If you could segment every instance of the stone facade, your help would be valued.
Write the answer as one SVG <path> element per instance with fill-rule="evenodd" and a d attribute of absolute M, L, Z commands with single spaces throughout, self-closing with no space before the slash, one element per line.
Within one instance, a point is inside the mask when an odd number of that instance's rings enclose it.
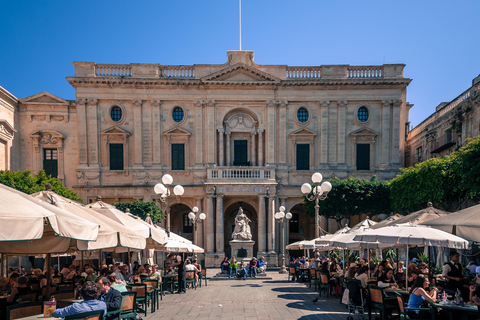
<path fill-rule="evenodd" d="M 472 80 L 472 86 L 450 102 L 444 102 L 438 105 L 435 112 L 408 133 L 408 137 L 405 158 L 406 156 L 406 166 L 412 166 L 418 163 L 435 157 L 440 158 L 455 151 L 466 144 L 468 138 L 477 137 L 480 133 L 480 75 Z"/>
<path fill-rule="evenodd" d="M 74 62 L 75 75 L 66 78 L 76 91 L 76 101 L 67 101 L 45 92 L 11 103 L 16 106 L 15 135 L 22 155 L 14 161 L 18 169 L 30 169 L 35 172 L 46 166 L 87 202 L 94 201 L 98 195 L 108 202 L 141 200 L 154 201 L 160 206 L 164 206 L 152 188 L 167 172 L 174 177 L 173 185 L 180 184 L 186 189 L 182 198 L 171 196 L 171 230 L 193 239 L 193 229 L 186 215 L 196 206 L 208 216 L 198 227 L 196 243 L 205 248 L 207 266 L 218 265 L 229 249 L 235 214 L 240 206 L 251 220 L 255 255 L 264 255 L 271 265 L 276 265 L 279 248 L 279 226 L 273 217 L 281 204 L 294 215 L 286 229 L 286 243 L 314 237 L 314 220 L 303 215 L 300 187 L 302 183 L 311 181 L 311 175 L 318 170 L 326 179 L 354 177 L 370 178 L 374 175 L 383 180 L 392 179 L 404 165 L 405 140 L 409 106 L 406 102 L 406 88 L 411 80 L 403 77 L 404 65 L 359 66 L 333 65 L 310 67 L 294 67 L 282 65 L 256 65 L 253 51 L 227 51 L 228 61 L 220 65 L 169 66 L 158 64 L 109 65 L 90 62 Z M 322 219 L 321 226 L 324 230 L 333 229 L 332 224 Z"/>

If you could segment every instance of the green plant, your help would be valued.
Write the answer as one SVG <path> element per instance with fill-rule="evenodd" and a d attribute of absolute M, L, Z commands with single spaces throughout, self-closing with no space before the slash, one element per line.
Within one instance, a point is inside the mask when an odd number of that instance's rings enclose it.
<path fill-rule="evenodd" d="M 428 256 L 421 252 L 420 251 L 417 255 L 417 259 L 421 261 L 419 262 L 426 262 L 427 264 L 428 260 Z"/>
<path fill-rule="evenodd" d="M 383 249 L 383 257 L 386 259 L 394 260 L 392 259 L 396 258 L 396 249 L 393 248 Z"/>
<path fill-rule="evenodd" d="M 329 250 L 328 256 L 331 258 L 335 258 L 338 262 L 340 258 L 341 260 L 342 254 L 342 250 L 338 249 L 334 249 L 330 251 Z"/>

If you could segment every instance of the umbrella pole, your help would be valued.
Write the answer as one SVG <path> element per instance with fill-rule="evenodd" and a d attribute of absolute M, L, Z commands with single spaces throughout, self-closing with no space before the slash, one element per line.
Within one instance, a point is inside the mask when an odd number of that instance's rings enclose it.
<path fill-rule="evenodd" d="M 8 267 L 9 269 L 8 264 L 8 255 L 5 255 L 5 269 L 7 277 L 8 275 Z"/>
<path fill-rule="evenodd" d="M 396 252 L 396 258 L 397 262 L 396 264 L 397 274 L 399 271 L 399 251 L 397 247 Z"/>
<path fill-rule="evenodd" d="M 51 269 L 51 253 L 47 253 L 49 254 L 46 254 L 46 276 L 47 278 L 46 297 L 44 297 L 44 300 L 48 301 L 50 298 L 50 293 L 51 283 L 52 277 L 50 269 Z"/>
<path fill-rule="evenodd" d="M 431 270 L 430 259 L 431 252 L 430 250 L 430 246 L 428 246 L 428 269 L 429 271 L 428 276 L 431 280 L 432 278 Z"/>
<path fill-rule="evenodd" d="M 127 257 L 127 262 L 129 270 L 130 270 L 130 264 L 131 266 L 130 261 L 130 248 L 128 248 Z"/>
<path fill-rule="evenodd" d="M 99 250 L 99 270 L 101 274 L 102 262 L 102 250 Z"/>
<path fill-rule="evenodd" d="M 369 264 L 370 260 L 370 249 L 368 247 L 368 243 L 367 246 L 367 269 L 368 267 L 367 272 L 367 276 L 369 280 L 370 278 L 370 262 Z"/>
<path fill-rule="evenodd" d="M 83 272 L 84 268 L 84 253 L 85 252 L 81 251 L 81 272 Z"/>
<path fill-rule="evenodd" d="M 408 271 L 409 259 L 408 244 L 406 246 L 406 262 L 407 268 L 406 268 L 405 285 L 405 290 L 409 291 L 408 290 Z"/>

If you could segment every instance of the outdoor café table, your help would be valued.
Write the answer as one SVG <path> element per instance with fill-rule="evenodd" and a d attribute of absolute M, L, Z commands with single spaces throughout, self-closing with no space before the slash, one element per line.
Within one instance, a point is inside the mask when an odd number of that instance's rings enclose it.
<path fill-rule="evenodd" d="M 17 318 L 16 320 L 33 320 L 46 319 L 42 316 L 44 316 L 43 312 L 42 314 L 35 315 L 21 318 Z M 49 318 L 52 319 L 56 319 L 54 318 Z"/>
<path fill-rule="evenodd" d="M 174 291 L 174 278 L 178 276 L 176 275 L 166 275 L 162 277 L 162 281 L 167 287 L 170 286 L 170 292 L 173 293 Z"/>
<path fill-rule="evenodd" d="M 400 293 L 402 296 L 405 302 L 407 303 L 409 299 L 410 293 L 408 291 L 401 289 L 396 289 L 390 288 L 388 289 L 384 289 L 384 292 L 389 293 L 394 295 L 396 293 Z"/>
<path fill-rule="evenodd" d="M 309 269 L 307 268 L 299 268 L 298 270 L 302 275 L 303 273 L 303 278 L 304 276 L 305 281 L 309 281 L 310 277 Z"/>
<path fill-rule="evenodd" d="M 467 320 L 471 316 L 480 317 L 480 312 L 478 306 L 471 306 L 470 304 L 466 304 L 463 306 L 456 305 L 451 300 L 447 304 L 439 303 L 431 303 L 429 304 L 436 308 L 440 308 L 445 311 L 450 313 L 452 315 L 452 319 Z M 434 311 L 434 317 L 436 318 L 437 314 Z"/>

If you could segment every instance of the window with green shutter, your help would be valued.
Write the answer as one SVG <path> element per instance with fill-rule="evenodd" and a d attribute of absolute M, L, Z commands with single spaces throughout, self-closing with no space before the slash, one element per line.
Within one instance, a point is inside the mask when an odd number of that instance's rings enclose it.
<path fill-rule="evenodd" d="M 297 144 L 296 147 L 296 169 L 299 170 L 310 170 L 310 166 L 309 162 L 310 156 L 310 145 L 308 144 Z"/>
<path fill-rule="evenodd" d="M 185 145 L 183 144 L 172 144 L 171 147 L 172 170 L 185 170 Z"/>
<path fill-rule="evenodd" d="M 110 160 L 110 170 L 124 170 L 124 145 L 122 144 L 109 144 Z"/>
<path fill-rule="evenodd" d="M 357 148 L 356 159 L 357 170 L 370 170 L 370 144 L 357 144 Z"/>
<path fill-rule="evenodd" d="M 57 178 L 58 174 L 58 150 L 56 149 L 43 149 L 44 153 L 43 168 L 46 174 L 52 177 Z"/>

